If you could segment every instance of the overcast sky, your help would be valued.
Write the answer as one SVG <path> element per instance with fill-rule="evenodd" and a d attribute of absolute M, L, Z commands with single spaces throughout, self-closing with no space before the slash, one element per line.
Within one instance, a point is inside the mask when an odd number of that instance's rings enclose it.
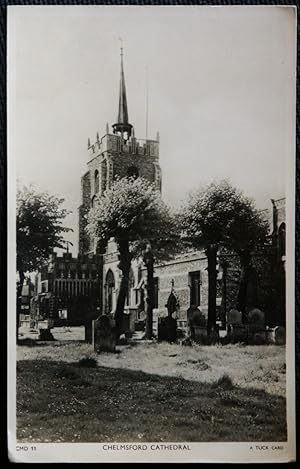
<path fill-rule="evenodd" d="M 163 195 L 166 201 L 176 206 L 192 188 L 216 179 L 230 178 L 233 184 L 255 199 L 259 208 L 270 207 L 270 198 L 285 197 L 287 163 L 292 161 L 292 149 L 294 102 L 294 17 L 292 9 L 279 7 L 127 7 L 37 6 L 33 7 L 9 7 L 9 68 L 12 78 L 9 94 L 13 109 L 12 130 L 14 137 L 14 152 L 17 162 L 17 176 L 23 184 L 34 183 L 40 189 L 65 197 L 67 208 L 74 212 L 66 222 L 76 230 L 68 238 L 75 244 L 73 252 L 77 254 L 78 221 L 77 208 L 80 204 L 80 177 L 86 170 L 88 136 L 94 141 L 98 130 L 100 137 L 105 133 L 105 123 L 114 124 L 117 115 L 120 68 L 120 38 L 123 39 L 125 72 L 129 117 L 138 138 L 146 138 L 146 67 L 148 71 L 149 93 L 149 138 L 155 138 L 158 129 L 160 133 L 160 161 L 163 177 Z"/>

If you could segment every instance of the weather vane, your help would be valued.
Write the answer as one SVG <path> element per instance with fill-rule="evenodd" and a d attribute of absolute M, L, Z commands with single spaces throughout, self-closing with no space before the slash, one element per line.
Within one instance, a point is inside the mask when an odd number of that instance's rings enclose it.
<path fill-rule="evenodd" d="M 123 57 L 123 40 L 120 36 L 119 39 L 121 45 L 120 47 L 121 53 L 121 57 Z"/>

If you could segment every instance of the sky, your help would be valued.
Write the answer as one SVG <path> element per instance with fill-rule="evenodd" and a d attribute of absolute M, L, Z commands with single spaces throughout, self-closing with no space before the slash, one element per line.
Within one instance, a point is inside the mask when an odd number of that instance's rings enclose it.
<path fill-rule="evenodd" d="M 120 47 L 122 38 L 129 121 L 134 125 L 136 138 L 146 138 L 146 90 L 148 81 L 148 137 L 155 139 L 157 130 L 160 135 L 160 162 L 163 180 L 163 198 L 171 205 L 178 206 L 191 190 L 212 181 L 227 178 L 247 195 L 255 199 L 258 209 L 271 208 L 270 198 L 284 198 L 289 182 L 289 168 L 294 162 L 293 148 L 295 101 L 295 48 L 294 9 L 280 7 L 180 7 L 38 6 L 24 7 L 8 7 L 9 135 L 11 141 L 9 158 L 16 160 L 16 176 L 22 185 L 35 184 L 37 188 L 65 198 L 65 207 L 73 212 L 65 222 L 75 230 L 66 236 L 74 245 L 72 252 L 77 255 L 78 227 L 78 207 L 81 202 L 80 179 L 88 166 L 87 140 L 104 135 L 106 123 L 113 124 L 117 117 L 120 70 Z"/>

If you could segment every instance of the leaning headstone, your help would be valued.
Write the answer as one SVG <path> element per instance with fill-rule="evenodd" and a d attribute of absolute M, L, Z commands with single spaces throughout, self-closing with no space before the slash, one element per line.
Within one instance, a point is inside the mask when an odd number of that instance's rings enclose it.
<path fill-rule="evenodd" d="M 242 324 L 242 313 L 236 309 L 231 309 L 231 310 L 227 312 L 227 316 L 226 321 L 228 325 L 231 324 Z"/>
<path fill-rule="evenodd" d="M 158 341 L 176 342 L 177 336 L 177 321 L 173 318 L 169 316 L 166 317 L 158 319 Z"/>
<path fill-rule="evenodd" d="M 104 352 L 115 352 L 116 342 L 115 329 L 115 325 L 114 321 L 108 315 L 103 315 L 93 321 L 93 335 L 94 339 L 93 341 L 94 345 L 94 349 L 97 353 Z"/>

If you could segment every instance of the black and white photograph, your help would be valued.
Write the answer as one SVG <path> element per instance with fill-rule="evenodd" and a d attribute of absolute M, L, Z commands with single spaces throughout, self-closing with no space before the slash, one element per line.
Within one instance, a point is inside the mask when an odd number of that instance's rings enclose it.
<path fill-rule="evenodd" d="M 10 459 L 15 462 L 288 462 L 295 461 L 295 370 L 294 347 L 295 315 L 294 292 L 296 67 L 296 8 L 287 6 L 38 6 L 8 6 L 8 335 L 8 430 Z"/>

